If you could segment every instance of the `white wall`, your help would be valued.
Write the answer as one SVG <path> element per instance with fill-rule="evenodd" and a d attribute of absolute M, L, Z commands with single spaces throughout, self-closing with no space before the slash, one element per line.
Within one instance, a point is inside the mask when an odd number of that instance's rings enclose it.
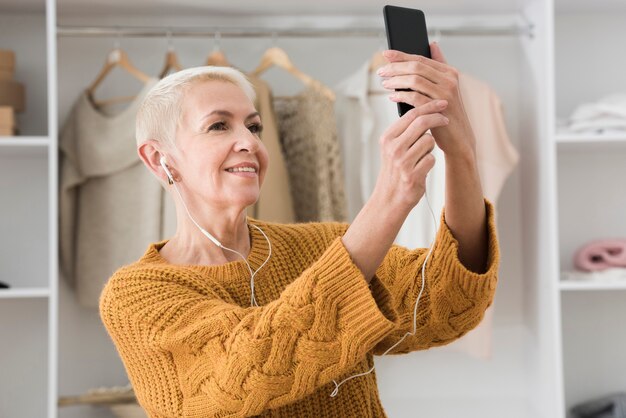
<path fill-rule="evenodd" d="M 378 380 L 383 404 L 393 418 L 414 416 L 414 406 L 401 398 L 437 399 L 448 396 L 480 400 L 497 394 L 505 398 L 515 398 L 525 391 L 523 356 L 525 331 L 522 297 L 524 291 L 523 260 L 521 256 L 520 195 L 520 173 L 516 170 L 507 183 L 500 199 L 498 219 L 502 254 L 500 282 L 495 304 L 495 358 L 490 362 L 474 360 L 461 353 L 444 352 L 437 350 L 376 360 Z M 78 394 L 96 386 L 125 385 L 124 369 L 94 310 L 87 310 L 77 306 L 63 279 L 60 286 L 60 367 L 60 395 Z M 490 83 L 503 99 L 510 136 L 517 148 L 523 139 L 519 137 L 519 104 L 523 86 L 518 85 L 521 52 L 518 38 L 443 38 L 440 42 L 449 62 L 464 71 Z M 374 38 L 323 39 L 279 39 L 277 44 L 287 51 L 295 64 L 305 72 L 332 86 L 358 69 L 379 45 L 380 41 Z M 92 38 L 61 38 L 58 42 L 59 82 L 59 127 L 63 122 L 80 91 L 92 81 L 104 62 L 106 54 L 113 45 L 114 39 Z M 162 65 L 167 44 L 165 39 L 122 39 L 121 46 L 127 51 L 132 62 L 146 73 L 157 74 Z M 256 66 L 264 50 L 271 45 L 271 39 L 222 39 L 222 47 L 231 62 L 245 71 Z M 213 48 L 212 39 L 175 39 L 174 44 L 184 67 L 200 65 Z M 118 73 L 113 75 L 97 92 L 98 98 L 138 91 L 137 83 L 128 76 Z M 302 87 L 296 81 L 279 70 L 272 70 L 264 76 L 277 94 L 292 94 Z M 132 24 L 211 26 L 211 19 L 133 19 Z M 306 26 L 335 25 L 339 22 L 355 27 L 360 22 L 382 25 L 382 18 L 339 19 L 303 18 Z M 86 407 L 74 407 L 61 409 L 60 418 L 86 418 L 110 416 L 105 410 Z M 129 23 L 123 17 L 104 20 L 85 17 L 60 18 L 59 24 L 87 24 L 112 25 Z M 293 25 L 294 19 L 286 18 L 264 21 L 225 19 L 218 21 L 222 25 Z M 441 409 L 427 416 L 445 416 Z M 491 416 L 486 408 L 481 417 Z"/>

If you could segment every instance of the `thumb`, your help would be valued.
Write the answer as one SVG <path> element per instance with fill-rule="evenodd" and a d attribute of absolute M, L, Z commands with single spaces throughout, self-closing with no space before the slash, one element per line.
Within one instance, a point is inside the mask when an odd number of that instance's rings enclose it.
<path fill-rule="evenodd" d="M 447 62 L 437 42 L 431 42 L 430 45 L 431 56 L 433 60 L 446 64 L 447 64 Z"/>

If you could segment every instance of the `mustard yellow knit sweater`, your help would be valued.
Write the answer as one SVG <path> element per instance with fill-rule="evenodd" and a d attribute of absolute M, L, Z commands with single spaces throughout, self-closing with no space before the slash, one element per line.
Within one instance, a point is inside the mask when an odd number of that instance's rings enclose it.
<path fill-rule="evenodd" d="M 140 404 L 151 418 L 178 417 L 228 417 L 343 418 L 386 417 L 379 398 L 374 372 L 348 381 L 341 385 L 336 397 L 330 398 L 335 383 L 351 375 L 369 370 L 373 364 L 373 355 L 380 355 L 413 328 L 413 307 L 421 285 L 421 266 L 426 255 L 426 249 L 411 250 L 393 245 L 369 285 L 340 240 L 349 225 L 335 222 L 290 224 L 266 223 L 248 217 L 248 222 L 263 229 L 272 243 L 272 258 L 255 277 L 255 293 L 259 307 L 250 307 L 250 273 L 242 260 L 220 265 L 171 265 L 157 252 L 167 241 L 151 244 L 141 259 L 120 269 L 110 278 L 100 297 L 100 315 L 121 357 Z M 427 266 L 425 289 L 419 304 L 416 336 L 408 336 L 392 353 L 399 354 L 446 344 L 463 335 L 479 323 L 495 292 L 499 257 L 493 205 L 485 198 L 488 220 L 489 247 L 487 272 L 479 274 L 466 270 L 457 257 L 458 244 L 445 223 L 443 211 L 434 249 Z M 256 270 L 268 255 L 267 243 L 257 228 L 250 228 L 251 248 L 248 260 Z"/>

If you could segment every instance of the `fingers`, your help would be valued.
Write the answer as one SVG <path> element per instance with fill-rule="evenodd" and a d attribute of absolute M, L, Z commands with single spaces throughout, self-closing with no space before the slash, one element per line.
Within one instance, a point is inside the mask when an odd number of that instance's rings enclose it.
<path fill-rule="evenodd" d="M 439 45 L 437 42 L 431 42 L 430 45 L 431 56 L 433 60 L 434 60 L 441 63 L 447 64 L 447 62 Z"/>
<path fill-rule="evenodd" d="M 417 139 L 423 136 L 428 130 L 447 125 L 449 121 L 445 116 L 440 113 L 433 113 L 431 114 L 423 115 L 415 119 L 397 139 L 397 146 L 400 147 L 403 152 L 407 152 L 410 147 L 415 143 Z"/>
<path fill-rule="evenodd" d="M 435 158 L 432 152 L 435 146 L 435 141 L 431 134 L 425 134 L 416 141 L 402 157 L 400 164 L 402 166 L 401 175 L 401 179 L 405 182 L 415 182 L 420 185 L 424 186 L 427 173 L 431 170 L 435 163 Z"/>
<path fill-rule="evenodd" d="M 443 62 L 442 62 L 422 56 L 413 54 L 408 54 L 401 51 L 395 50 L 387 50 L 382 52 L 385 58 L 392 63 L 403 61 L 418 61 L 430 66 L 435 69 L 439 71 L 446 72 L 451 68 Z M 438 50 L 440 53 L 441 51 L 439 48 Z M 431 52 L 432 55 L 432 49 Z"/>
<path fill-rule="evenodd" d="M 429 97 L 419 92 L 411 91 L 397 91 L 389 96 L 389 99 L 394 102 L 400 102 L 409 104 L 415 107 L 419 107 L 429 103 L 441 103 L 440 108 L 438 105 L 437 109 L 433 110 L 435 112 L 444 110 L 447 107 L 448 103 L 446 100 L 433 100 Z"/>
<path fill-rule="evenodd" d="M 439 112 L 445 109 L 447 105 L 447 101 L 443 100 L 434 101 L 430 100 L 427 102 L 419 105 L 409 111 L 387 128 L 381 137 L 381 141 L 393 140 L 402 134 L 419 116 Z"/>
<path fill-rule="evenodd" d="M 382 77 L 389 77 L 418 74 L 436 85 L 441 78 L 441 71 L 437 70 L 431 66 L 424 62 L 424 60 L 412 60 L 410 61 L 405 61 L 388 64 L 382 67 L 378 70 L 378 74 Z"/>
<path fill-rule="evenodd" d="M 426 176 L 430 170 L 434 167 L 436 160 L 434 155 L 430 152 L 418 161 L 413 170 L 413 176 L 422 180 L 423 184 L 425 184 L 425 180 Z"/>
<path fill-rule="evenodd" d="M 441 89 L 435 84 L 423 77 L 422 76 L 413 74 L 414 75 L 406 75 L 396 76 L 382 82 L 383 87 L 390 89 L 409 89 L 420 92 L 420 93 L 433 99 L 442 97 Z"/>
<path fill-rule="evenodd" d="M 406 152 L 405 155 L 407 167 L 411 170 L 416 166 L 423 157 L 428 154 L 432 152 L 434 148 L 436 143 L 433 136 L 428 133 L 426 133 L 416 140 L 409 148 Z"/>

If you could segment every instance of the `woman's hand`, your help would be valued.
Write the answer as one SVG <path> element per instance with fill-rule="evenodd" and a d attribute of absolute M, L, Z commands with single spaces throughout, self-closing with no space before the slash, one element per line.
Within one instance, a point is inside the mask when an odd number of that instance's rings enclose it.
<path fill-rule="evenodd" d="M 424 194 L 426 176 L 435 164 L 435 158 L 431 153 L 435 144 L 435 139 L 427 130 L 445 126 L 450 122 L 442 113 L 449 104 L 444 100 L 432 100 L 426 103 L 421 104 L 405 114 L 387 129 L 380 138 L 382 164 L 372 196 L 373 201 L 383 202 L 406 216 L 411 209 L 416 205 Z"/>
<path fill-rule="evenodd" d="M 362 209 L 351 224 L 342 238 L 343 243 L 355 263 L 363 273 L 368 283 L 387 253 L 410 211 L 419 201 L 424 194 L 426 175 L 434 165 L 435 161 L 431 153 L 435 143 L 433 137 L 426 132 L 430 129 L 447 125 L 448 120 L 441 112 L 446 109 L 447 101 L 436 100 L 423 104 L 408 112 L 390 126 L 380 138 L 382 164 L 374 191 Z"/>
<path fill-rule="evenodd" d="M 435 99 L 444 99 L 449 103 L 443 114 L 449 118 L 449 125 L 432 129 L 436 142 L 445 154 L 446 166 L 445 221 L 459 244 L 458 252 L 460 260 L 467 268 L 476 272 L 483 272 L 486 265 L 488 250 L 488 241 L 486 211 L 476 157 L 476 140 L 460 96 L 458 70 L 448 65 L 437 43 L 431 43 L 431 59 L 415 55 L 406 54 L 398 51 L 385 51 L 384 55 L 391 62 L 382 68 L 380 76 L 389 77 L 383 85 L 390 89 L 412 89 L 407 92 L 394 92 L 395 101 L 405 102 L 417 106 Z"/>
<path fill-rule="evenodd" d="M 437 144 L 448 157 L 459 157 L 475 156 L 475 138 L 460 95 L 458 71 L 447 63 L 437 43 L 430 43 L 432 59 L 417 55 L 408 54 L 394 50 L 385 51 L 384 55 L 390 63 L 379 69 L 379 75 L 387 78 L 383 83 L 384 87 L 390 89 L 409 89 L 414 91 L 402 91 L 394 92 L 390 97 L 391 101 L 407 103 L 417 107 L 436 99 L 443 99 L 449 103 L 443 114 L 451 121 L 446 127 L 438 127 L 432 131 Z"/>

